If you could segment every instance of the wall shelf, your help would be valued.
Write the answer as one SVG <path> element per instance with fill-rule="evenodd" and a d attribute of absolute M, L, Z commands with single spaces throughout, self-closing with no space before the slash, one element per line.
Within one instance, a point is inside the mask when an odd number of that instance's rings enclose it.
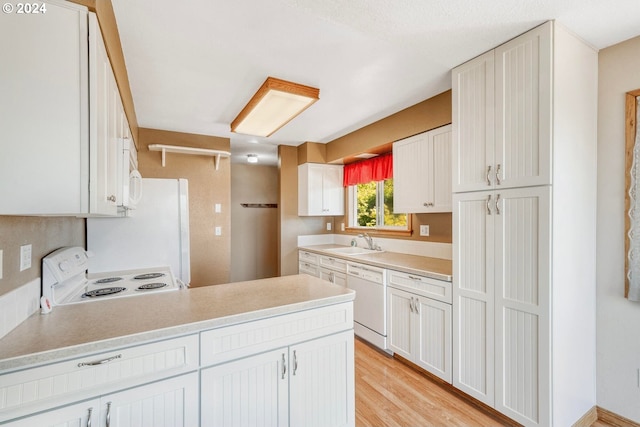
<path fill-rule="evenodd" d="M 166 153 L 174 153 L 194 155 L 210 156 L 215 158 L 215 169 L 218 170 L 219 166 L 220 158 L 226 157 L 224 158 L 230 157 L 230 152 L 221 150 L 198 148 L 190 147 L 159 144 L 150 144 L 148 147 L 150 151 L 160 151 L 162 154 L 162 166 L 165 167 L 166 161 Z"/>

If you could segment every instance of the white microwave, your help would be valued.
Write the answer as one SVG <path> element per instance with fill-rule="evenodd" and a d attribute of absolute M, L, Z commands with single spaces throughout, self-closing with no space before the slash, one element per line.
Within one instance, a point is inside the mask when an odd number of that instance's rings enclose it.
<path fill-rule="evenodd" d="M 118 215 L 123 216 L 129 216 L 135 208 L 142 195 L 142 177 L 137 168 L 137 154 L 135 147 L 131 148 L 132 142 L 131 138 L 120 138 L 118 141 L 118 172 L 117 177 L 118 181 L 117 186 Z"/>

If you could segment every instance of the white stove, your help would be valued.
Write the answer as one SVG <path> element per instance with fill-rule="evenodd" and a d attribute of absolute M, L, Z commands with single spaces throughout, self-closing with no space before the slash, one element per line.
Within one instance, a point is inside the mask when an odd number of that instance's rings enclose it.
<path fill-rule="evenodd" d="M 42 289 L 43 297 L 47 298 L 52 306 L 104 300 L 116 298 L 145 295 L 151 293 L 176 291 L 182 287 L 175 279 L 169 267 L 159 267 L 90 274 L 86 274 L 89 260 L 87 252 L 82 247 L 64 247 L 43 258 L 42 267 Z"/>

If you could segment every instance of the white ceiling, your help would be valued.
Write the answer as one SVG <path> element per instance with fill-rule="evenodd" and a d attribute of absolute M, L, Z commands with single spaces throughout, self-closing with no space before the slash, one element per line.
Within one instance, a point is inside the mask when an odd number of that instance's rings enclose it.
<path fill-rule="evenodd" d="M 640 34 L 640 0 L 632 0 L 237 0 L 194 0 L 186 2 L 171 0 L 112 0 L 118 25 L 139 125 L 144 127 L 227 137 L 231 138 L 233 161 L 244 161 L 248 153 L 257 153 L 270 164 L 275 164 L 277 144 L 298 145 L 306 141 L 327 142 L 449 89 L 450 69 L 547 20 L 555 19 L 596 48 L 601 49 Z M 229 131 L 230 123 L 268 76 L 320 88 L 320 100 L 268 139 L 234 134 Z"/>

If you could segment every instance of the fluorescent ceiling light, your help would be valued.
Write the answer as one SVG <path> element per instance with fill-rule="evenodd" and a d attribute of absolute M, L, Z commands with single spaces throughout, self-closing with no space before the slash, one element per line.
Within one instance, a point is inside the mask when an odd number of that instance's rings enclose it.
<path fill-rule="evenodd" d="M 231 132 L 266 137 L 270 136 L 319 99 L 319 89 L 270 77 L 267 79 L 231 124 Z"/>
<path fill-rule="evenodd" d="M 258 155 L 256 154 L 248 154 L 247 157 L 247 162 L 250 163 L 258 163 Z"/>

